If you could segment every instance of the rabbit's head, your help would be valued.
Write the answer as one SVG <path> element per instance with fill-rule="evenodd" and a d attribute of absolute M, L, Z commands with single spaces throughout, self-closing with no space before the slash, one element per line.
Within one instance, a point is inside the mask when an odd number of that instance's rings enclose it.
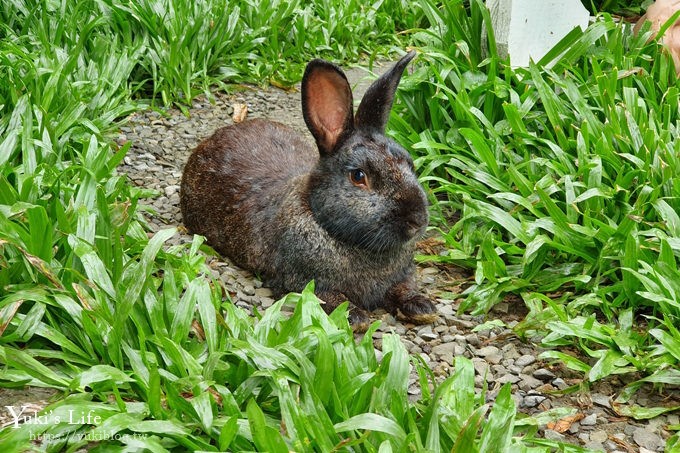
<path fill-rule="evenodd" d="M 388 253 L 402 248 L 423 234 L 428 222 L 427 200 L 414 171 L 413 161 L 409 153 L 393 140 L 384 135 L 395 93 L 404 69 L 416 53 L 411 51 L 369 87 L 354 116 L 351 89 L 345 75 L 337 66 L 322 60 L 314 60 L 308 64 L 302 82 L 302 104 L 304 119 L 318 146 L 320 159 L 310 178 L 308 190 L 310 208 L 316 220 L 332 236 L 349 245 L 364 248 L 377 253 Z"/>

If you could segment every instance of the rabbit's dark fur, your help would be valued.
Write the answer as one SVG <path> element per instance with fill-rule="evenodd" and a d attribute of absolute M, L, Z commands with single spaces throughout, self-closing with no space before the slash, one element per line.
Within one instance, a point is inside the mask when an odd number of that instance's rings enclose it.
<path fill-rule="evenodd" d="M 428 219 L 426 197 L 416 178 L 411 157 L 402 147 L 383 134 L 401 74 L 415 53 L 410 53 L 370 86 L 354 118 L 351 90 L 344 74 L 338 67 L 322 60 L 314 60 L 307 66 L 302 84 L 302 101 L 304 118 L 319 148 L 313 149 L 302 136 L 284 125 L 264 120 L 253 120 L 219 129 L 194 150 L 185 167 L 181 185 L 181 209 L 185 225 L 192 232 L 206 236 L 209 244 L 241 266 L 259 273 L 276 292 L 299 291 L 311 280 L 315 280 L 317 295 L 326 302 L 327 312 L 349 299 L 352 323 L 357 327 L 368 320 L 365 311 L 380 307 L 418 322 L 428 322 L 435 318 L 433 304 L 418 291 L 415 283 L 413 257 L 415 242 L 424 232 Z"/>

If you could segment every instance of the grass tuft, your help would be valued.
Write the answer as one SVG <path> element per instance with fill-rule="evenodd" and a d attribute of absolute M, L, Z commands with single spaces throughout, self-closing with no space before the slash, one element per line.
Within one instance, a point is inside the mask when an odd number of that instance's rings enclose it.
<path fill-rule="evenodd" d="M 533 332 L 546 333 L 543 344 L 551 349 L 573 343 L 594 360 L 592 364 L 565 362 L 595 381 L 612 374 L 639 372 L 673 385 L 666 372 L 677 368 L 680 337 L 674 326 L 680 324 L 680 276 L 678 272 L 680 192 L 678 182 L 678 84 L 672 60 L 645 30 L 635 37 L 626 26 L 603 14 L 583 32 L 572 32 L 539 62 L 527 68 L 512 68 L 496 54 L 487 10 L 476 0 L 468 12 L 460 1 L 445 1 L 440 9 L 431 1 L 424 7 L 439 33 L 423 29 L 412 36 L 421 49 L 420 67 L 405 83 L 405 89 L 400 91 L 401 109 L 391 120 L 397 140 L 413 144 L 423 181 L 438 201 L 438 218 L 450 250 L 449 261 L 475 268 L 475 282 L 465 292 L 461 309 L 483 314 L 508 294 L 518 294 L 531 311 L 517 332 L 523 335 Z M 446 219 L 452 211 L 460 212 L 460 220 L 448 227 Z M 488 51 L 483 50 L 477 39 L 485 30 Z"/>

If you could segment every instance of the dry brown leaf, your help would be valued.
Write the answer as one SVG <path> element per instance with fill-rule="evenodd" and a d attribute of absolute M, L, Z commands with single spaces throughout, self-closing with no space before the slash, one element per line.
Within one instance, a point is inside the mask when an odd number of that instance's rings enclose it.
<path fill-rule="evenodd" d="M 246 118 L 248 113 L 248 108 L 246 104 L 240 103 L 233 103 L 233 110 L 232 119 L 234 123 L 239 123 L 243 122 Z"/>
<path fill-rule="evenodd" d="M 559 433 L 564 433 L 570 428 L 572 424 L 581 420 L 586 416 L 582 413 L 577 413 L 577 414 L 570 416 L 565 417 L 561 419 L 556 422 L 551 422 L 547 424 L 547 428 L 551 430 L 555 431 Z"/>
<path fill-rule="evenodd" d="M 196 336 L 200 341 L 205 341 L 205 335 L 204 330 L 202 326 L 197 320 L 193 320 L 191 325 L 192 329 Z"/>

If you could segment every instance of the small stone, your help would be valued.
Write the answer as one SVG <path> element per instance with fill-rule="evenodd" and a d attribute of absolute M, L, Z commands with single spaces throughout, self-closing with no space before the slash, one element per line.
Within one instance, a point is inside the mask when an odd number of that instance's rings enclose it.
<path fill-rule="evenodd" d="M 625 425 L 624 429 L 624 433 L 629 436 L 633 436 L 634 433 L 638 427 L 633 425 Z"/>
<path fill-rule="evenodd" d="M 524 367 L 532 364 L 536 361 L 536 357 L 532 355 L 523 355 L 521 356 L 515 360 L 515 365 L 522 367 Z"/>
<path fill-rule="evenodd" d="M 489 365 L 485 360 L 476 357 L 472 359 L 473 365 L 477 374 L 484 378 L 488 378 L 492 374 L 489 369 Z"/>
<path fill-rule="evenodd" d="M 496 365 L 500 364 L 502 362 L 503 358 L 502 354 L 499 351 L 498 353 L 494 353 L 487 356 L 486 355 L 486 360 L 490 363 Z"/>
<path fill-rule="evenodd" d="M 497 347 L 493 346 L 485 346 L 475 351 L 475 355 L 479 357 L 486 357 L 494 354 L 498 354 L 500 350 Z"/>
<path fill-rule="evenodd" d="M 542 385 L 542 381 L 532 376 L 524 374 L 519 374 L 520 381 L 519 388 L 525 391 L 529 391 L 529 390 L 538 388 Z"/>
<path fill-rule="evenodd" d="M 518 382 L 521 379 L 517 376 L 512 374 L 505 374 L 503 375 L 495 381 L 501 384 L 509 383 L 513 384 Z"/>
<path fill-rule="evenodd" d="M 465 354 L 466 350 L 466 346 L 458 343 L 454 343 L 454 356 L 462 356 Z"/>
<path fill-rule="evenodd" d="M 548 429 L 547 428 L 544 432 L 544 434 L 545 438 L 549 440 L 561 441 L 565 441 L 566 440 L 566 436 L 556 431 Z"/>
<path fill-rule="evenodd" d="M 513 365 L 507 365 L 509 371 L 513 373 L 518 375 L 523 374 L 523 369 L 524 368 Z"/>
<path fill-rule="evenodd" d="M 465 341 L 471 345 L 475 347 L 479 347 L 480 343 L 481 343 L 477 334 L 473 333 L 465 336 Z"/>
<path fill-rule="evenodd" d="M 579 422 L 573 422 L 569 427 L 568 432 L 573 435 L 578 433 L 580 430 L 581 426 Z"/>
<path fill-rule="evenodd" d="M 561 378 L 557 378 L 552 381 L 553 385 L 559 389 L 560 390 L 564 390 L 568 388 L 570 386 Z"/>
<path fill-rule="evenodd" d="M 580 423 L 583 426 L 592 426 L 596 425 L 597 419 L 597 415 L 596 413 L 592 413 L 581 420 Z"/>
<path fill-rule="evenodd" d="M 611 408 L 611 406 L 610 397 L 606 395 L 598 393 L 595 393 L 591 394 L 591 399 L 593 403 L 599 406 L 612 409 Z"/>
<path fill-rule="evenodd" d="M 611 441 L 613 440 L 609 440 L 604 443 L 604 449 L 606 452 L 615 453 L 627 453 L 626 451 L 622 451 L 620 450 L 621 446 L 615 442 Z M 653 453 L 643 448 L 637 453 Z"/>
<path fill-rule="evenodd" d="M 437 305 L 438 313 L 441 315 L 455 315 L 455 311 L 452 305 L 451 306 L 452 301 L 450 301 L 443 299 L 437 299 Z"/>
<path fill-rule="evenodd" d="M 587 449 L 599 452 L 604 451 L 606 451 L 605 448 L 601 442 L 593 441 L 589 441 L 585 443 L 584 447 Z"/>
<path fill-rule="evenodd" d="M 606 431 L 602 430 L 597 430 L 599 431 L 593 431 L 590 435 L 590 440 L 594 442 L 604 443 L 604 442 L 608 440 L 608 435 Z"/>
<path fill-rule="evenodd" d="M 408 394 L 413 396 L 417 396 L 421 394 L 421 390 L 419 386 L 417 385 L 412 385 L 411 387 L 410 385 L 407 391 Z"/>
<path fill-rule="evenodd" d="M 437 325 L 433 330 L 439 335 L 445 334 L 449 330 L 447 325 Z M 447 340 L 443 337 L 442 336 L 442 341 L 451 341 L 453 340 L 452 336 L 451 339 Z M 444 336 L 449 336 L 450 338 L 450 335 L 446 335 Z"/>
<path fill-rule="evenodd" d="M 418 336 L 424 340 L 429 341 L 439 338 L 437 334 L 433 332 L 431 324 L 426 326 L 422 327 L 418 332 Z"/>
<path fill-rule="evenodd" d="M 531 408 L 536 407 L 545 400 L 546 400 L 546 397 L 541 395 L 527 395 L 524 399 L 524 405 Z"/>
<path fill-rule="evenodd" d="M 543 381 L 549 381 L 554 379 L 555 375 L 551 371 L 544 368 L 540 368 L 533 372 L 533 377 L 534 377 Z"/>
<path fill-rule="evenodd" d="M 267 297 L 260 297 L 260 304 L 264 310 L 265 309 L 268 308 L 272 306 L 274 302 L 274 299 Z"/>
<path fill-rule="evenodd" d="M 453 364 L 453 360 L 456 355 L 455 353 L 455 349 L 457 345 L 454 343 L 442 343 L 442 344 L 432 347 L 432 354 L 441 361 L 445 361 L 449 364 Z"/>
<path fill-rule="evenodd" d="M 411 341 L 405 338 L 402 338 L 402 342 L 407 350 L 407 351 L 411 352 L 415 349 L 416 345 Z"/>
<path fill-rule="evenodd" d="M 514 344 L 512 343 L 508 343 L 501 348 L 501 350 L 505 359 L 516 359 L 520 356 Z"/>
<path fill-rule="evenodd" d="M 637 445 L 654 451 L 660 447 L 664 445 L 663 439 L 657 434 L 643 427 L 635 429 L 633 433 L 633 439 Z"/>

